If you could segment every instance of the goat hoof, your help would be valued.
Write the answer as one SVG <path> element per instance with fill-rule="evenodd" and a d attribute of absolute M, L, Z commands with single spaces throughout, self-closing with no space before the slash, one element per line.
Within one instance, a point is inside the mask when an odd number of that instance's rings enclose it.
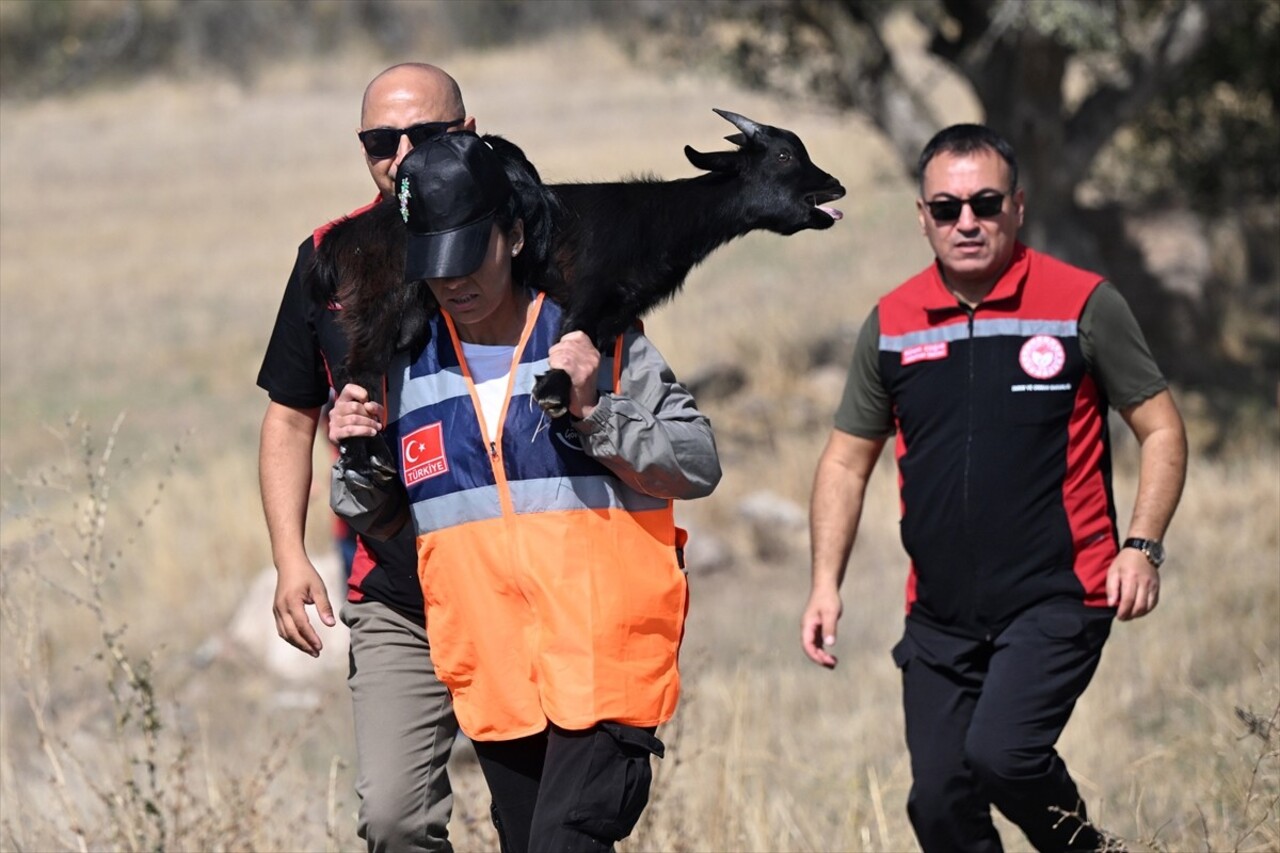
<path fill-rule="evenodd" d="M 560 418 L 569 412 L 567 408 L 571 390 L 571 380 L 565 371 L 558 369 L 552 369 L 546 373 L 539 375 L 536 379 L 532 394 L 539 406 L 552 418 Z"/>
<path fill-rule="evenodd" d="M 371 482 L 385 484 L 395 479 L 397 473 L 395 459 L 390 455 L 384 436 L 380 433 L 371 437 L 352 437 L 344 440 L 340 445 L 340 460 L 344 470 L 357 475 Z"/>
<path fill-rule="evenodd" d="M 538 401 L 540 407 L 552 418 L 559 418 L 565 415 L 568 411 L 564 404 L 556 397 L 551 399 Z"/>

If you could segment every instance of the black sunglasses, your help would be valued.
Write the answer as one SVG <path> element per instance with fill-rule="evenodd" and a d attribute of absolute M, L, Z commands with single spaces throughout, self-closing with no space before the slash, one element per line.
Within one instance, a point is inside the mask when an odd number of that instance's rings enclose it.
<path fill-rule="evenodd" d="M 962 214 L 964 205 L 969 205 L 976 218 L 993 218 L 1001 213 L 1006 195 L 1001 193 L 985 193 L 965 199 L 945 199 L 925 202 L 934 221 L 940 223 L 950 223 L 958 220 Z"/>
<path fill-rule="evenodd" d="M 358 132 L 358 136 L 368 156 L 379 160 L 395 156 L 399 147 L 399 142 L 402 135 L 408 137 L 411 147 L 416 146 L 463 123 L 466 119 L 460 118 L 455 120 L 419 123 L 403 129 L 391 128 L 376 128 Z"/>

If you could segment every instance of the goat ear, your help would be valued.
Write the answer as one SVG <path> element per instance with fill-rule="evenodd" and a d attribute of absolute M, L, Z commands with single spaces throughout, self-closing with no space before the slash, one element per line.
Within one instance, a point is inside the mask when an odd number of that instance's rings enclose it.
<path fill-rule="evenodd" d="M 695 167 L 706 171 L 717 172 L 734 172 L 738 171 L 739 157 L 735 152 L 717 152 L 705 153 L 697 151 L 687 144 L 683 150 L 687 158 Z"/>

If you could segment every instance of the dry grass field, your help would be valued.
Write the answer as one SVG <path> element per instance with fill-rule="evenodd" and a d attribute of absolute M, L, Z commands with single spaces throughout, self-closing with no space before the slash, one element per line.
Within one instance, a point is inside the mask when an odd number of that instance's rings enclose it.
<path fill-rule="evenodd" d="M 361 87 L 384 63 L 352 53 L 321 66 L 278 66 L 247 91 L 226 83 L 152 80 L 124 89 L 31 103 L 0 103 L 0 452 L 3 468 L 0 667 L 0 849 L 357 850 L 349 703 L 340 664 L 288 686 L 244 656 L 203 654 L 204 642 L 224 629 L 249 579 L 271 561 L 255 485 L 257 429 L 266 401 L 254 379 L 297 243 L 317 224 L 367 201 L 372 192 L 354 138 Z M 482 129 L 518 141 L 549 180 L 606 179 L 637 172 L 690 176 L 682 145 L 716 150 L 731 128 L 710 111 L 717 106 L 798 131 L 815 161 L 846 183 L 845 219 L 829 232 L 751 236 L 715 254 L 646 328 L 680 374 L 720 360 L 744 365 L 751 381 L 737 397 L 708 403 L 727 468 L 717 494 L 679 509 L 688 525 L 727 542 L 731 558 L 714 572 L 691 566 L 693 601 L 683 658 L 687 686 L 649 811 L 624 851 L 914 851 L 903 803 L 910 783 L 891 648 L 900 633 L 905 560 L 897 540 L 893 464 L 882 459 L 845 589 L 839 669 L 827 673 L 804 661 L 797 623 L 808 587 L 804 534 L 763 541 L 740 516 L 739 501 L 761 488 L 803 505 L 841 384 L 839 370 L 810 371 L 811 342 L 852 334 L 878 293 L 928 262 L 905 181 L 885 144 L 866 121 L 735 89 L 725 82 L 636 68 L 601 36 L 435 58 L 458 78 Z M 1098 674 L 1061 743 L 1097 820 L 1139 850 L 1280 850 L 1280 734 L 1280 455 L 1273 435 L 1239 440 L 1220 458 L 1194 456 L 1186 496 L 1171 534 L 1161 607 L 1141 622 L 1117 626 Z M 463 749 L 456 758 L 454 840 L 459 850 L 495 850 L 482 780 Z M 1117 493 L 1126 512 L 1134 488 L 1134 443 L 1118 440 Z M 317 493 L 309 538 L 316 554 L 327 549 L 324 496 Z M 1208 431 L 1193 419 L 1193 446 Z M 1012 828 L 1008 848 L 1028 849 Z"/>

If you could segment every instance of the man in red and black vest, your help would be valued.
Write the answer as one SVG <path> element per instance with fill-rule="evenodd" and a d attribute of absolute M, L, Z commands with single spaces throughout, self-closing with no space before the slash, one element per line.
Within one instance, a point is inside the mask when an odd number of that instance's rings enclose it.
<path fill-rule="evenodd" d="M 1001 851 L 989 808 L 994 804 L 1040 850 L 1097 850 L 1107 839 L 1092 824 L 1055 743 L 1096 669 L 1113 621 L 1147 615 L 1158 603 L 1162 540 L 1181 493 L 1186 467 L 1186 435 L 1172 396 L 1122 295 L 1099 275 L 1073 267 L 1017 242 L 1025 205 L 1012 147 L 982 125 L 955 125 L 934 136 L 920 157 L 919 221 L 937 261 L 878 301 L 862 329 L 834 428 L 817 468 L 812 497 L 813 587 L 802 621 L 802 645 L 813 662 L 834 668 L 833 645 L 842 608 L 839 589 L 856 534 L 867 482 L 885 441 L 895 434 L 901 498 L 901 538 L 911 559 L 904 636 L 892 653 L 902 672 L 906 731 L 914 774 L 907 810 L 923 851 Z M 1115 408 L 1138 439 L 1141 457 L 1137 499 L 1123 540 L 1118 536 L 1110 467 L 1107 409 Z"/>
<path fill-rule="evenodd" d="M 413 536 L 410 531 L 386 543 L 360 538 L 352 563 L 341 618 L 350 631 L 349 685 L 352 695 L 358 765 L 357 792 L 361 800 L 357 831 L 370 851 L 451 851 L 447 828 L 453 801 L 447 766 L 457 727 L 448 690 L 434 674 Z M 312 255 L 334 222 L 317 229 L 300 245 L 257 380 L 270 397 L 261 428 L 259 469 L 262 500 L 278 577 L 273 609 L 279 636 L 303 652 L 318 657 L 324 645 L 307 612 L 311 605 L 324 625 L 336 624 L 330 595 L 306 552 L 304 533 L 311 485 L 315 435 L 323 407 L 330 398 L 333 375 L 346 358 L 347 339 L 337 319 L 342 306 L 318 300 L 307 290 L 306 269 Z M 403 63 L 384 70 L 365 88 L 358 137 L 365 162 L 381 198 L 393 198 L 395 178 L 401 161 L 415 146 L 442 133 L 475 129 L 475 118 L 467 115 L 457 81 L 438 67 L 422 63 Z"/>

